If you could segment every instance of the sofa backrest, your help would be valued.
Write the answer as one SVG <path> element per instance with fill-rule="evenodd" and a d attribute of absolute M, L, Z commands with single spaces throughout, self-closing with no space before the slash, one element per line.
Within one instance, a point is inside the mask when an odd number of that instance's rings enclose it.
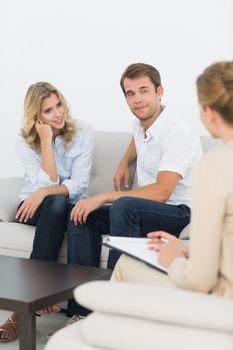
<path fill-rule="evenodd" d="M 114 190 L 113 179 L 116 169 L 126 150 L 132 137 L 132 133 L 120 132 L 96 131 L 95 136 L 95 144 L 93 157 L 93 161 L 90 179 L 89 192 L 91 196 L 101 192 L 112 191 Z M 203 150 L 204 154 L 205 152 L 221 143 L 220 139 L 219 141 L 209 136 L 200 136 Z M 130 187 L 136 183 L 134 176 L 135 168 L 135 164 L 133 164 L 130 170 Z"/>
<path fill-rule="evenodd" d="M 114 190 L 113 179 L 116 169 L 126 150 L 132 137 L 132 134 L 123 132 L 96 131 L 95 136 L 95 144 L 94 148 L 93 161 L 89 185 L 89 193 L 91 196 L 101 192 L 112 191 Z M 131 185 L 132 183 L 135 166 L 131 166 Z"/>

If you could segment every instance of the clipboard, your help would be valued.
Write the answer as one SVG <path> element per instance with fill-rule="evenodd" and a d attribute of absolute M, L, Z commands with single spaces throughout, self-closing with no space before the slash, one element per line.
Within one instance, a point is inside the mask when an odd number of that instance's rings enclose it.
<path fill-rule="evenodd" d="M 124 237 L 114 236 L 108 236 L 104 238 L 102 244 L 111 249 L 115 249 L 122 253 L 123 253 L 137 259 L 158 270 L 163 273 L 167 274 L 167 268 L 160 264 L 158 257 L 158 253 L 153 250 L 149 250 L 147 246 L 147 242 L 151 239 L 147 238 Z"/>

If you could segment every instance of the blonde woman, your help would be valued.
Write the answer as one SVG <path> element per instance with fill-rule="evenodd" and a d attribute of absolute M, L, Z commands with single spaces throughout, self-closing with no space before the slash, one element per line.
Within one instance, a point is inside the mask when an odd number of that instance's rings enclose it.
<path fill-rule="evenodd" d="M 20 195 L 20 204 L 15 218 L 21 223 L 29 225 L 36 226 L 33 248 L 29 258 L 50 261 L 56 261 L 66 228 L 69 208 L 79 200 L 88 197 L 87 190 L 91 166 L 94 137 L 92 129 L 81 121 L 76 121 L 71 117 L 67 103 L 62 94 L 52 85 L 46 82 L 39 82 L 30 86 L 25 97 L 23 126 L 16 144 L 16 151 L 25 171 L 24 185 Z M 15 340 L 19 334 L 18 315 L 14 312 L 0 328 L 0 341 L 7 342 Z M 59 307 L 55 305 L 38 312 L 42 314 L 59 311 Z"/>
<path fill-rule="evenodd" d="M 153 232 L 147 235 L 151 238 L 149 248 L 158 251 L 161 264 L 168 268 L 168 275 L 163 274 L 150 267 L 131 258 L 124 256 L 118 261 L 112 276 L 112 280 L 119 281 L 141 282 L 161 285 L 167 287 L 176 287 L 206 293 L 213 293 L 227 297 L 233 297 L 233 183 L 233 72 L 233 61 L 216 63 L 207 68 L 197 79 L 197 92 L 200 105 L 200 112 L 201 120 L 213 137 L 222 139 L 223 143 L 220 147 L 212 150 L 205 155 L 195 168 L 193 174 L 191 230 L 190 244 L 188 248 L 177 238 L 163 231 Z M 160 238 L 165 238 L 169 243 L 164 243 Z"/>

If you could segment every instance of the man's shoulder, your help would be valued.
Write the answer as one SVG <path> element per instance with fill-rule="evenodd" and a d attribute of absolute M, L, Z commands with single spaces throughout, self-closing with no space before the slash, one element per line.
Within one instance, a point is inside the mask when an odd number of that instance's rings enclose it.
<path fill-rule="evenodd" d="M 180 153 L 185 153 L 189 152 L 192 153 L 191 150 L 199 157 L 202 155 L 202 149 L 200 137 L 195 129 L 182 117 L 178 116 L 174 114 L 169 114 L 166 119 L 167 119 L 163 129 L 163 136 L 161 142 L 165 149 L 170 149 L 174 148 L 174 152 L 177 152 L 179 150 Z"/>
<path fill-rule="evenodd" d="M 199 139 L 199 136 L 197 132 L 187 120 L 186 120 L 181 116 L 176 114 L 169 111 L 168 111 L 166 115 L 166 120 L 164 124 L 164 128 L 168 137 L 185 137 L 183 138 L 189 137 L 197 139 Z"/>
<path fill-rule="evenodd" d="M 192 127 L 184 117 L 177 113 L 172 111 L 171 110 L 166 108 L 163 113 L 164 113 L 164 123 L 170 125 L 171 125 L 178 130 L 185 130 L 190 131 L 194 129 Z"/>

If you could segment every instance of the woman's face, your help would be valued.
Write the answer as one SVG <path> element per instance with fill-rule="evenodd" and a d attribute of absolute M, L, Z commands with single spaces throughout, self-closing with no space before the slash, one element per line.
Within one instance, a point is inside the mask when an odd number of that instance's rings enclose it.
<path fill-rule="evenodd" d="M 40 114 L 39 119 L 44 123 L 49 125 L 53 128 L 51 129 L 61 130 L 65 125 L 65 112 L 64 107 L 59 99 L 55 93 L 53 93 L 48 97 L 47 97 L 42 100 Z"/>

